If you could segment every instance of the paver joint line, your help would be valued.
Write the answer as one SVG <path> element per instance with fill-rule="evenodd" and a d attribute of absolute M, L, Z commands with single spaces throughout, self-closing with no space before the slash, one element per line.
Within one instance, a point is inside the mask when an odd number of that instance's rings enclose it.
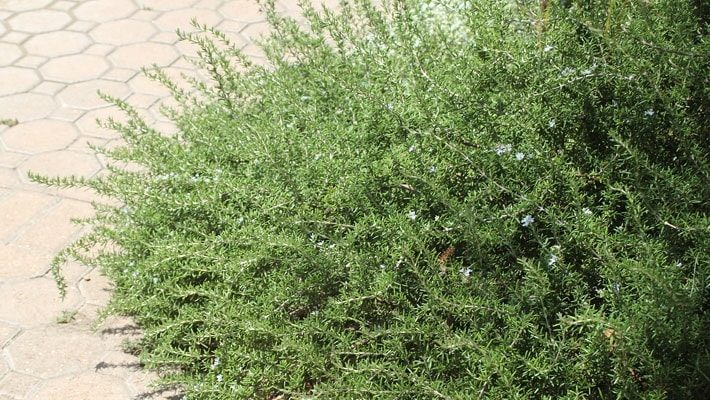
<path fill-rule="evenodd" d="M 141 369 L 136 357 L 120 351 L 121 338 L 140 336 L 140 329 L 127 319 L 109 318 L 97 333 L 91 329 L 98 309 L 108 301 L 112 285 L 97 269 L 70 262 L 64 269 L 69 286 L 66 298 L 62 301 L 48 272 L 52 255 L 87 231 L 70 223 L 70 218 L 90 216 L 89 202 L 100 199 L 87 190 L 46 188 L 28 181 L 27 171 L 54 176 L 78 175 L 89 177 L 101 173 L 107 162 L 88 149 L 86 142 L 113 147 L 121 141 L 117 133 L 95 126 L 95 118 L 113 117 L 120 121 L 121 115 L 96 95 L 97 90 L 128 101 L 146 117 L 146 121 L 169 134 L 177 128 L 156 111 L 167 100 L 168 91 L 139 74 L 142 66 L 156 63 L 166 68 L 170 75 L 183 72 L 194 76 L 194 67 L 182 58 L 194 50 L 177 40 L 175 28 L 191 29 L 190 18 L 222 28 L 251 53 L 258 54 L 246 36 L 264 33 L 264 19 L 255 0 L 0 0 L 0 120 L 18 120 L 17 126 L 0 125 L 0 399 L 94 399 L 99 392 L 102 400 L 166 399 L 179 393 L 172 391 L 154 391 L 147 386 L 156 376 Z M 294 16 L 297 0 L 278 0 L 276 9 Z M 66 311 L 64 325 L 56 320 Z"/>

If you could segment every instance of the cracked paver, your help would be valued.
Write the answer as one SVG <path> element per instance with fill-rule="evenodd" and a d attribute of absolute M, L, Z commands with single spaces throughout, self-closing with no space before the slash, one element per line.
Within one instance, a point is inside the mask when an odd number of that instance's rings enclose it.
<path fill-rule="evenodd" d="M 191 30 L 190 18 L 222 28 L 232 39 L 258 57 L 249 40 L 265 31 L 264 19 L 255 0 L 0 0 L 0 120 L 18 120 L 15 126 L 0 125 L 0 400 L 28 400 L 51 399 L 86 400 L 179 399 L 179 391 L 155 391 L 150 385 L 157 376 L 142 369 L 138 358 L 121 350 L 122 340 L 140 338 L 140 329 L 129 318 L 110 317 L 94 330 L 98 311 L 109 302 L 113 284 L 96 269 L 72 261 L 63 269 L 68 285 L 66 297 L 62 300 L 50 272 L 51 260 L 56 253 L 81 235 L 82 227 L 72 224 L 69 219 L 92 215 L 91 201 L 105 201 L 89 190 L 48 188 L 31 182 L 26 175 L 29 171 L 54 176 L 73 174 L 90 177 L 102 173 L 107 161 L 90 150 L 87 143 L 114 146 L 122 141 L 115 132 L 96 126 L 95 118 L 123 119 L 122 114 L 97 95 L 97 90 L 130 103 L 152 125 L 166 134 L 173 134 L 176 126 L 159 113 L 160 104 L 171 104 L 168 90 L 142 76 L 140 68 L 156 64 L 167 68 L 168 75 L 195 75 L 194 67 L 181 56 L 194 55 L 195 47 L 178 42 L 175 29 Z M 295 16 L 297 0 L 277 0 L 277 9 Z M 59 317 L 66 312 L 75 316 L 59 324 Z"/>

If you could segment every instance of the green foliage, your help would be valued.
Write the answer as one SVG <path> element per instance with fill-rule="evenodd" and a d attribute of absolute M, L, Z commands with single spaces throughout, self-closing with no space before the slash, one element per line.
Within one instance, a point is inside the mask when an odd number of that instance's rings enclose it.
<path fill-rule="evenodd" d="M 88 186 L 121 202 L 121 207 L 101 207 L 93 221 L 94 233 L 63 254 L 97 264 L 117 283 L 112 310 L 134 316 L 147 332 L 139 347 L 145 365 L 167 371 L 165 382 L 183 385 L 188 398 L 211 399 L 348 399 L 699 398 L 710 391 L 710 196 L 707 26 L 690 1 L 631 1 L 551 2 L 545 9 L 522 1 L 396 1 L 378 8 L 362 0 L 343 3 L 339 13 L 302 6 L 307 28 L 280 17 L 266 4 L 275 33 L 263 43 L 270 65 L 252 65 L 222 34 L 203 26 L 200 34 L 180 34 L 200 47 L 200 62 L 214 80 L 185 91 L 155 70 L 151 75 L 171 88 L 180 106 L 170 113 L 180 130 L 176 136 L 162 135 L 143 122 L 127 103 L 115 102 L 133 118 L 127 124 L 106 123 L 121 132 L 128 145 L 119 149 L 98 149 L 117 163 L 109 175 L 88 181 L 43 180 L 48 183 Z M 84 250 L 97 244 L 108 246 L 89 258 Z"/>

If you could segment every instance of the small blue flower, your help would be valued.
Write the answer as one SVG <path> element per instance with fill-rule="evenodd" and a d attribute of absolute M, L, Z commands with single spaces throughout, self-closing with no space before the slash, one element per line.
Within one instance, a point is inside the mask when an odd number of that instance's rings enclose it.
<path fill-rule="evenodd" d="M 532 224 L 535 220 L 531 215 L 527 215 L 521 219 L 520 222 L 523 227 L 527 227 Z"/>

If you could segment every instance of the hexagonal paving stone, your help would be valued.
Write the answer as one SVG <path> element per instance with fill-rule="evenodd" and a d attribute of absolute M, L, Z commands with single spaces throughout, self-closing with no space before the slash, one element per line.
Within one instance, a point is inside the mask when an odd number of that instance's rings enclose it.
<path fill-rule="evenodd" d="M 4 258 L 0 263 L 0 282 L 14 278 L 25 277 L 29 278 L 44 273 L 49 269 L 53 254 L 40 252 L 36 250 L 10 244 L 4 244 L 0 243 L 0 251 Z M 0 342 L 3 336 L 0 335 Z"/>
<path fill-rule="evenodd" d="M 81 201 L 67 199 L 63 199 L 58 205 L 50 210 L 45 214 L 36 219 L 32 225 L 22 231 L 12 242 L 17 245 L 29 247 L 39 251 L 45 251 L 50 252 L 57 251 L 68 243 L 70 238 L 74 236 L 81 231 L 82 227 L 71 220 L 73 218 L 88 218 L 94 215 L 94 210 L 90 203 Z"/>
<path fill-rule="evenodd" d="M 24 11 L 43 8 L 52 2 L 54 0 L 5 0 L 3 3 L 3 9 L 14 11 Z"/>
<path fill-rule="evenodd" d="M 154 24 L 164 31 L 174 31 L 178 29 L 185 31 L 195 31 L 195 28 L 192 26 L 191 21 L 194 17 L 200 24 L 206 24 L 209 26 L 217 25 L 223 19 L 215 12 L 210 10 L 200 9 L 185 9 L 183 10 L 168 11 L 155 20 Z"/>
<path fill-rule="evenodd" d="M 115 45 L 122 45 L 143 42 L 153 35 L 157 31 L 153 25 L 145 21 L 129 20 L 119 20 L 102 24 L 93 29 L 90 33 L 91 37 L 98 43 L 105 43 Z"/>
<path fill-rule="evenodd" d="M 194 5 L 199 0 L 172 0 L 168 1 L 162 0 L 143 0 L 142 3 L 144 7 L 148 9 L 164 11 L 188 8 Z"/>
<path fill-rule="evenodd" d="M 75 308 L 81 304 L 81 298 L 75 289 L 69 288 L 66 298 L 62 301 L 59 296 L 58 290 L 54 281 L 48 278 L 37 278 L 25 281 L 13 283 L 4 283 L 0 292 L 0 319 L 27 327 L 53 323 L 63 310 Z M 12 341 L 11 346 L 15 344 L 17 339 Z"/>
<path fill-rule="evenodd" d="M 19 372 L 43 378 L 49 378 L 74 372 L 78 372 L 93 367 L 105 350 L 104 344 L 99 337 L 88 332 L 79 331 L 70 327 L 56 326 L 33 329 L 24 332 L 19 336 L 7 347 L 7 351 L 14 364 L 15 369 Z M 54 399 L 69 399 L 56 392 Z M 88 396 L 81 399 L 89 399 L 94 396 Z M 93 390 L 101 386 L 93 386 Z"/>
<path fill-rule="evenodd" d="M 226 17 L 232 20 L 247 22 L 251 22 L 264 21 L 266 18 L 262 12 L 259 5 L 255 2 L 250 0 L 231 0 L 220 8 L 219 12 Z"/>
<path fill-rule="evenodd" d="M 100 170 L 100 165 L 96 159 L 91 155 L 62 150 L 58 151 L 40 154 L 31 158 L 21 165 L 18 169 L 23 175 L 29 172 L 49 176 L 66 176 L 73 175 L 85 177 L 90 177 Z"/>
<path fill-rule="evenodd" d="M 128 83 L 130 88 L 136 93 L 152 95 L 158 97 L 165 97 L 170 95 L 170 91 L 164 86 L 158 82 L 148 78 L 144 74 L 140 74 L 132 78 Z"/>
<path fill-rule="evenodd" d="M 0 66 L 10 65 L 17 60 L 22 56 L 22 52 L 19 46 L 9 43 L 0 43 Z"/>
<path fill-rule="evenodd" d="M 19 331 L 19 329 L 12 326 L 6 323 L 0 322 L 0 349 L 4 347 Z"/>
<path fill-rule="evenodd" d="M 76 129 L 72 124 L 64 122 L 48 120 L 40 120 L 17 125 L 0 134 L 0 139 L 6 145 L 8 149 L 21 151 L 29 153 L 39 153 L 54 150 L 59 150 L 65 148 L 75 140 L 78 135 Z"/>
<path fill-rule="evenodd" d="M 155 43 L 138 43 L 136 44 L 128 45 L 120 48 L 108 56 L 109 59 L 116 67 L 129 68 L 137 70 L 144 66 L 149 66 L 153 64 L 160 66 L 167 66 L 177 59 L 179 55 L 170 45 Z"/>
<path fill-rule="evenodd" d="M 15 118 L 22 122 L 42 118 L 47 116 L 55 109 L 56 105 L 52 97 L 44 94 L 26 93 L 3 97 L 0 97 L 0 119 L 7 118 Z"/>
<path fill-rule="evenodd" d="M 95 372 L 87 372 L 80 375 L 68 376 L 54 379 L 42 385 L 33 398 L 36 400 L 53 400 L 57 399 L 72 400 L 80 400 L 96 398 L 97 392 L 97 388 L 101 388 L 101 400 L 123 400 L 131 398 L 130 394 L 120 378 L 99 374 Z"/>
<path fill-rule="evenodd" d="M 27 395 L 39 381 L 37 378 L 24 374 L 12 371 L 0 379 L 0 394 L 7 395 L 14 399 L 25 399 Z"/>
<path fill-rule="evenodd" d="M 56 58 L 51 60 L 40 68 L 40 71 L 44 77 L 57 81 L 69 83 L 85 81 L 100 77 L 102 73 L 109 69 L 109 64 L 105 61 L 103 57 L 88 55 L 72 55 Z"/>
<path fill-rule="evenodd" d="M 8 20 L 9 25 L 13 30 L 31 33 L 38 33 L 54 31 L 62 28 L 70 24 L 71 18 L 67 13 L 53 10 L 37 10 L 20 13 Z"/>
<path fill-rule="evenodd" d="M 82 2 L 74 11 L 74 15 L 78 18 L 84 20 L 96 22 L 105 22 L 113 20 L 117 20 L 129 16 L 137 10 L 137 6 L 130 0 L 94 0 Z"/>
<path fill-rule="evenodd" d="M 84 34 L 75 32 L 63 31 L 57 31 L 33 36 L 23 45 L 27 52 L 31 54 L 49 57 L 54 57 L 78 53 L 87 48 L 90 44 L 88 37 Z"/>
<path fill-rule="evenodd" d="M 97 269 L 93 269 L 79 284 L 79 289 L 86 302 L 90 304 L 102 305 L 107 304 L 113 293 L 111 281 Z"/>
<path fill-rule="evenodd" d="M 24 92 L 30 89 L 39 83 L 39 77 L 31 69 L 12 67 L 2 67 L 0 70 L 0 91 L 0 96 L 4 96 L 12 94 Z"/>
<path fill-rule="evenodd" d="M 71 85 L 62 90 L 57 96 L 60 101 L 67 106 L 82 109 L 93 109 L 107 106 L 109 104 L 98 96 L 98 91 L 124 100 L 130 93 L 126 84 L 114 81 L 98 80 L 94 80 Z"/>
<path fill-rule="evenodd" d="M 15 235 L 19 229 L 32 219 L 33 217 L 50 206 L 56 204 L 56 199 L 44 194 L 25 191 L 17 191 L 10 196 L 0 200 L 0 220 L 4 222 L 0 226 L 0 241 L 9 239 Z"/>
<path fill-rule="evenodd" d="M 74 400 L 80 400 L 96 398 L 97 392 L 97 388 L 100 388 L 100 398 L 103 400 L 124 400 L 131 397 L 121 379 L 111 376 L 88 372 L 78 375 L 68 376 L 55 379 L 48 382 L 41 386 L 32 399 L 39 400 L 53 400 L 57 399 Z"/>
<path fill-rule="evenodd" d="M 127 118 L 124 112 L 115 107 L 107 107 L 88 112 L 75 123 L 83 135 L 112 139 L 120 137 L 120 133 L 106 128 L 100 127 L 97 123 L 97 119 L 104 121 L 110 118 L 118 122 L 125 122 Z"/>

